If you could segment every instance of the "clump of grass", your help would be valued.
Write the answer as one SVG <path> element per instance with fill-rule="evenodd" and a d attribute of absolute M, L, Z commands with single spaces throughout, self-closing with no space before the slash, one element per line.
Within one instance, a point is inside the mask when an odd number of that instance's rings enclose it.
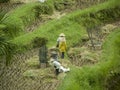
<path fill-rule="evenodd" d="M 94 90 L 103 90 L 103 86 L 102 82 L 105 80 L 103 79 L 104 80 L 100 79 L 102 78 L 101 72 L 97 70 L 99 70 L 99 67 L 98 66 L 94 67 L 87 67 L 87 66 L 80 68 L 73 66 L 71 67 L 71 71 L 68 73 L 63 82 L 61 82 L 60 87 L 59 85 L 58 90 L 91 90 L 91 88 Z"/>
<path fill-rule="evenodd" d="M 55 9 L 59 11 L 64 10 L 70 8 L 68 9 L 72 8 L 71 9 L 75 6 L 75 3 L 76 5 L 75 0 L 56 0 L 58 1 L 54 1 L 54 5 Z"/>

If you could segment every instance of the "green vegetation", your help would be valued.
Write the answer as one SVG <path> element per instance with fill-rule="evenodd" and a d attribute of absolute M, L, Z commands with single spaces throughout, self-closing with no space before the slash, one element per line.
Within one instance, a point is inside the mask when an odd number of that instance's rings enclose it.
<path fill-rule="evenodd" d="M 11 1 L 9 0 L 0 0 L 0 3 L 5 3 Z"/>
<path fill-rule="evenodd" d="M 58 90 L 92 90 L 90 89 L 95 90 L 107 90 L 105 89 L 110 87 L 106 87 L 104 86 L 110 83 L 109 79 L 112 80 L 111 76 L 116 74 L 120 73 L 120 67 L 119 69 L 120 63 L 119 64 L 120 56 L 120 39 L 119 41 L 120 35 L 120 29 L 116 30 L 115 32 L 110 35 L 109 36 L 104 45 L 104 53 L 101 55 L 103 55 L 101 59 L 101 60 L 102 61 L 97 64 L 93 66 L 85 66 L 80 68 L 73 66 L 71 67 L 72 69 L 65 78 L 61 85 L 59 86 Z M 113 86 L 115 87 L 110 89 L 115 90 L 119 90 L 119 88 L 120 88 L 118 84 L 120 83 L 118 81 L 117 85 Z"/>
<path fill-rule="evenodd" d="M 77 21 L 78 23 L 83 25 L 88 28 L 93 28 L 95 26 L 99 25 L 103 23 L 103 24 L 109 22 L 113 22 L 111 21 L 117 20 L 120 14 L 119 10 L 120 8 L 119 6 L 120 2 L 117 2 L 113 0 L 102 4 L 100 4 L 96 6 L 92 6 L 91 8 L 87 8 L 87 9 L 80 11 L 82 10 L 79 10 L 69 15 L 68 18 L 69 16 L 71 20 L 76 22 Z"/>
<path fill-rule="evenodd" d="M 54 9 L 59 10 L 55 7 L 59 6 L 59 5 L 61 2 L 60 0 L 56 2 L 59 2 L 57 3 L 57 5 L 55 1 L 51 0 L 50 0 L 44 3 L 37 3 L 39 2 L 33 3 L 29 3 L 21 6 L 16 9 L 9 12 L 10 13 L 5 14 L 5 12 L 3 11 L 0 12 L 0 19 L 1 19 L 0 23 L 6 25 L 7 28 L 4 31 L 7 37 L 8 36 L 9 38 L 13 38 L 19 36 L 23 34 L 25 34 L 26 30 L 25 32 L 25 27 L 26 27 L 32 24 L 36 19 L 40 19 L 42 17 L 39 15 L 43 14 L 47 14 L 51 15 L 52 14 Z M 63 1 L 62 1 L 63 4 L 65 2 Z M 69 0 L 66 2 L 71 1 Z"/>
<path fill-rule="evenodd" d="M 41 29 L 35 30 L 35 32 L 23 35 L 23 36 L 18 37 L 14 39 L 13 43 L 18 44 L 16 45 L 26 46 L 26 44 L 31 46 L 31 41 L 33 41 L 35 37 L 43 37 L 47 39 L 48 41 L 48 43 L 49 47 L 54 46 L 56 41 L 56 39 L 61 32 L 64 32 L 65 33 L 67 37 L 65 38 L 68 38 L 68 43 L 69 47 L 73 45 L 75 44 L 73 43 L 79 42 L 81 36 L 84 32 L 84 30 L 83 32 L 84 28 L 82 28 L 79 24 L 71 22 L 70 22 L 65 19 L 66 20 L 61 21 L 57 20 L 52 21 L 46 24 L 42 27 L 39 28 Z M 55 34 L 53 36 L 53 33 L 57 33 Z M 61 22 L 65 22 L 64 24 Z M 76 38 L 74 41 L 75 36 Z M 68 27 L 65 26 L 69 26 L 70 27 Z M 53 23 L 52 25 L 50 24 Z M 59 31 L 58 29 L 59 26 Z M 65 28 L 63 27 L 67 27 L 66 28 Z M 73 32 L 75 33 L 70 33 Z M 74 35 L 74 39 L 73 37 Z M 23 38 L 25 39 L 22 39 Z"/>
<path fill-rule="evenodd" d="M 103 70 L 109 71 L 104 73 L 112 72 L 111 71 L 115 73 L 120 73 L 119 66 L 120 65 L 119 61 L 120 57 L 120 52 L 119 54 L 120 50 L 120 46 L 119 48 L 120 44 L 120 39 L 119 41 L 120 35 L 120 29 L 117 29 L 115 32 L 110 35 L 109 36 L 104 45 L 104 49 L 105 47 L 103 57 L 104 59 L 101 61 L 103 62 L 103 60 L 106 61 L 105 65 L 106 63 L 106 65 L 101 67 L 103 67 Z"/>
<path fill-rule="evenodd" d="M 4 32 L 4 33 L 8 32 L 10 32 L 6 34 L 11 37 L 15 37 L 15 38 L 10 40 L 11 43 L 13 43 L 18 46 L 17 51 L 18 52 L 23 52 L 27 50 L 32 49 L 37 46 L 42 45 L 44 42 L 41 40 L 46 40 L 48 41 L 47 46 L 48 44 L 48 47 L 54 46 L 56 42 L 56 39 L 61 32 L 64 32 L 66 36 L 68 48 L 73 46 L 76 44 L 81 42 L 82 35 L 83 36 L 86 32 L 86 28 L 90 28 L 90 29 L 96 26 L 117 20 L 120 18 L 120 3 L 116 0 L 111 0 L 108 2 L 82 10 L 78 10 L 60 19 L 56 19 L 48 22 L 44 24 L 37 29 L 33 32 L 25 34 L 23 30 L 24 30 L 25 26 L 33 23 L 30 21 L 34 21 L 38 16 L 39 18 L 39 14 L 51 14 L 54 8 L 53 7 L 53 3 L 52 0 L 49 2 L 51 8 L 50 10 L 47 5 L 39 4 L 37 3 L 24 5 L 23 7 L 17 8 L 17 10 L 9 13 L 5 15 L 5 17 L 1 19 L 2 24 L 0 27 Z M 118 30 L 110 35 L 104 44 L 103 49 L 104 47 L 104 52 L 100 62 L 98 64 L 91 66 L 85 66 L 80 68 L 75 66 L 71 66 L 71 70 L 67 75 L 64 80 L 58 88 L 58 90 L 103 90 L 107 88 L 105 86 L 108 81 L 108 78 L 110 78 L 110 72 L 115 73 L 120 73 L 119 69 L 120 49 L 120 42 L 119 37 L 120 39 L 120 35 L 119 28 Z M 39 45 L 35 45 L 34 41 L 36 42 L 36 36 L 40 42 L 37 43 Z M 18 32 L 22 33 L 22 35 L 18 37 L 16 37 Z M 115 86 L 113 90 L 118 90 L 119 87 Z M 45 12 L 47 8 L 48 12 Z M 4 40 L 0 42 L 0 43 L 5 41 Z M 3 30 L 8 30 L 6 32 Z M 52 2 L 52 4 L 50 4 L 50 2 Z M 1 50 L 2 52 L 2 48 L 0 48 Z M 31 71 L 30 73 L 27 74 L 31 74 Z M 40 9 L 43 8 L 42 10 Z M 10 31 L 13 30 L 15 31 Z"/>
<path fill-rule="evenodd" d="M 73 66 L 74 67 L 70 67 L 72 68 L 71 72 L 68 73 L 68 74 L 65 78 L 61 85 L 59 86 L 58 90 L 92 90 L 90 89 L 95 90 L 103 90 L 103 85 L 102 85 L 104 80 L 101 74 L 101 71 L 100 71 L 98 66 L 90 67 L 89 65 L 87 68 L 87 66 L 80 68 Z"/>
<path fill-rule="evenodd" d="M 110 22 L 111 22 L 119 18 L 120 16 L 120 14 L 119 9 L 120 11 L 119 3 L 115 1 L 111 1 L 95 6 L 86 9 L 81 11 L 82 10 L 78 10 L 60 19 L 60 20 L 58 19 L 50 21 L 44 25 L 43 25 L 36 30 L 34 32 L 25 34 L 25 31 L 23 31 L 25 27 L 26 26 L 32 24 L 33 21 L 41 14 L 52 14 L 54 8 L 52 0 L 50 0 L 50 1 L 44 4 L 38 3 L 32 3 L 24 5 L 11 12 L 7 13 L 4 18 L 1 19 L 2 24 L 6 26 L 7 29 L 5 29 L 3 30 L 6 35 L 7 32 L 7 36 L 15 37 L 16 36 L 20 33 L 22 33 L 21 36 L 15 38 L 10 41 L 18 46 L 17 52 L 23 52 L 30 49 L 34 48 L 35 45 L 34 40 L 37 37 L 41 39 L 41 42 L 39 43 L 39 47 L 43 44 L 42 39 L 47 40 L 48 40 L 48 47 L 55 45 L 56 41 L 56 39 L 61 32 L 64 32 L 66 35 L 67 40 L 68 48 L 75 45 L 76 44 L 81 42 L 82 35 L 86 33 L 86 31 L 85 33 L 86 28 L 92 28 L 95 26 L 97 26 L 103 23 Z M 110 14 L 113 13 L 112 15 Z M 50 6 L 50 10 L 49 8 Z M 24 32 L 24 36 L 23 34 Z M 54 32 L 54 36 L 53 34 Z"/>
<path fill-rule="evenodd" d="M 33 23 L 37 18 L 38 20 L 39 15 L 42 14 L 51 14 L 53 12 L 53 8 L 51 4 L 49 3 L 43 3 L 45 4 L 41 3 L 28 3 L 30 4 L 26 4 L 19 7 L 17 9 L 13 10 L 10 12 L 4 15 L 5 16 L 1 19 L 0 23 L 4 24 L 7 27 L 5 31 L 4 29 L 4 31 L 6 35 L 7 36 L 11 38 L 12 36 L 12 38 L 25 33 L 25 30 L 24 30 L 26 26 L 28 26 Z"/>
<path fill-rule="evenodd" d="M 120 54 L 119 56 L 120 50 L 120 39 L 119 41 L 120 35 L 120 29 L 118 29 L 118 30 L 110 35 L 106 41 L 104 45 L 104 52 L 101 59 L 101 63 L 100 61 L 99 63 L 95 65 L 90 67 L 91 66 L 85 66 L 81 68 L 72 67 L 73 69 L 66 77 L 65 79 L 59 87 L 58 90 L 92 90 L 90 89 L 95 90 L 106 90 L 106 88 L 109 88 L 111 90 L 119 90 L 119 88 L 120 88 L 118 84 L 120 83 L 118 82 L 117 81 L 117 85 L 114 86 L 114 88 L 105 87 L 105 85 L 107 86 L 106 82 L 107 83 L 109 84 L 110 81 L 108 80 L 113 80 L 114 82 L 114 77 L 113 79 L 112 75 L 118 74 L 120 73 L 119 68 L 119 64 Z M 106 21 L 109 22 L 107 21 L 112 21 L 114 20 L 110 18 L 108 14 L 108 16 L 109 17 L 107 20 L 107 16 L 105 19 L 101 19 L 106 22 Z M 112 12 L 113 18 L 114 16 L 118 17 L 117 15 L 113 15 L 116 13 L 113 14 Z M 114 7 L 115 3 L 110 4 Z M 109 10 L 108 6 L 106 5 L 108 9 L 106 10 Z M 103 5 L 102 9 L 104 7 Z M 105 14 L 106 13 L 102 14 L 105 15 Z M 116 20 L 115 17 L 114 19 Z M 103 16 L 102 18 L 104 18 Z"/>
<path fill-rule="evenodd" d="M 12 38 L 19 36 L 26 33 L 25 28 L 26 27 L 30 25 L 34 22 L 35 22 L 36 19 L 40 19 L 42 17 L 39 15 L 43 14 L 47 14 L 51 15 L 52 14 L 54 9 L 59 10 L 55 7 L 59 6 L 57 5 L 60 4 L 61 1 L 59 0 L 57 4 L 55 4 L 56 2 L 52 0 L 50 0 L 44 3 L 37 3 L 39 2 L 34 3 L 30 3 L 23 5 L 22 5 L 16 9 L 9 12 L 10 13 L 5 14 L 5 12 L 4 11 L 0 11 L 0 19 L 1 19 L 0 23 L 6 25 L 6 30 L 3 30 L 5 33 L 7 37 Z M 70 0 L 66 1 L 68 2 Z M 63 1 L 62 1 L 63 3 L 65 2 Z"/>
<path fill-rule="evenodd" d="M 85 33 L 85 29 L 87 28 L 91 28 L 100 24 L 107 22 L 111 22 L 118 18 L 120 15 L 118 4 L 119 3 L 114 2 L 110 1 L 112 2 L 107 2 L 98 6 L 94 6 L 92 7 L 81 11 L 81 10 L 76 11 L 60 19 L 54 20 L 51 21 L 42 26 L 38 29 L 31 33 L 26 34 L 16 38 L 13 40 L 11 41 L 14 43 L 21 46 L 21 49 L 26 46 L 28 47 L 26 48 L 32 48 L 32 43 L 31 43 L 34 39 L 36 37 L 42 37 L 47 39 L 48 41 L 48 46 L 53 46 L 56 41 L 57 36 L 58 38 L 59 33 L 64 32 L 66 35 L 68 39 L 68 43 L 69 47 L 70 47 L 79 42 L 80 42 L 81 39 L 83 34 Z M 106 18 L 106 15 L 109 15 L 110 13 L 114 13 L 113 16 L 108 16 L 110 17 L 108 18 Z M 109 10 L 109 13 L 104 11 L 107 9 Z M 114 19 L 108 19 L 111 18 L 113 18 L 114 16 Z M 90 23 L 91 25 L 88 24 Z M 54 37 L 53 35 L 54 32 Z M 116 8 L 117 6 L 117 10 Z M 102 14 L 102 18 L 101 16 Z M 58 29 L 59 27 L 59 31 Z M 97 17 L 94 17 L 95 16 Z M 77 39 L 74 39 L 75 38 Z"/>
<path fill-rule="evenodd" d="M 2 31 L 0 29 L 0 56 L 4 56 L 3 57 L 5 56 L 6 60 L 6 65 L 8 65 L 12 57 L 13 53 L 16 49 L 15 50 L 16 47 L 17 46 L 7 41 L 8 40 Z M 13 48 L 14 48 L 14 49 L 13 50 Z"/>
<path fill-rule="evenodd" d="M 10 61 L 13 54 L 17 52 L 15 51 L 19 51 L 19 45 L 17 46 L 9 42 L 10 39 L 15 38 L 15 37 L 20 35 L 25 34 L 26 31 L 24 30 L 26 26 L 28 26 L 32 24 L 35 20 L 39 18 L 38 13 L 39 15 L 42 14 L 52 14 L 53 12 L 53 8 L 52 3 L 48 2 L 47 2 L 43 4 L 41 3 L 31 3 L 23 5 L 17 8 L 16 9 L 9 12 L 8 13 L 5 11 L 4 10 L 0 11 L 0 47 L 1 45 L 0 50 L 1 50 L 0 52 L 0 56 L 5 56 L 7 61 L 6 63 L 8 64 L 9 60 Z M 15 49 L 18 48 L 17 50 Z M 14 51 L 16 52 L 13 52 Z"/>
<path fill-rule="evenodd" d="M 66 9 L 75 7 L 75 0 L 56 0 L 58 1 L 54 1 L 54 5 L 56 10 L 60 11 Z"/>

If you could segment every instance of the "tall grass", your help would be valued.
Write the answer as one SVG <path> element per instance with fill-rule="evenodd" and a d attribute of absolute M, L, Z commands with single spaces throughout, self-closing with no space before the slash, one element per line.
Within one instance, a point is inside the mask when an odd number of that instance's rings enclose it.
<path fill-rule="evenodd" d="M 95 65 L 90 67 L 91 66 L 85 66 L 81 68 L 71 67 L 72 69 L 70 73 L 69 72 L 67 76 L 66 76 L 64 80 L 58 88 L 58 90 L 106 90 L 106 86 L 105 88 L 106 82 L 106 78 L 108 78 L 109 77 L 111 72 L 116 73 L 120 73 L 119 67 L 120 63 L 119 64 L 120 56 L 120 39 L 119 41 L 120 35 L 120 29 L 118 29 L 118 30 L 110 35 L 106 41 L 105 45 L 104 46 L 104 52 L 100 62 L 99 63 Z M 108 5 L 115 5 L 116 1 L 115 3 L 111 3 Z M 104 7 L 103 5 L 102 9 Z M 118 88 L 115 89 L 118 90 Z M 114 86 L 117 87 L 119 86 Z M 118 6 L 118 3 L 117 4 Z M 107 7 L 108 9 L 108 6 Z M 72 81 L 74 82 L 71 82 Z"/>
<path fill-rule="evenodd" d="M 7 27 L 6 31 L 5 29 L 4 31 L 9 38 L 13 38 L 23 34 L 25 34 L 25 27 L 28 26 L 33 23 L 36 19 L 40 18 L 40 15 L 43 14 L 52 14 L 54 9 L 56 9 L 56 8 L 58 5 L 59 3 L 60 5 L 61 1 L 62 0 L 56 1 L 59 2 L 56 7 L 55 6 L 55 2 L 57 2 L 53 0 L 49 0 L 44 3 L 37 2 L 35 3 L 30 3 L 23 5 L 22 5 L 16 9 L 11 11 L 5 15 L 2 19 L 0 23 L 5 24 Z M 63 0 L 62 2 L 64 2 Z"/>
<path fill-rule="evenodd" d="M 72 65 L 71 70 L 68 74 L 67 72 L 67 75 L 64 80 L 60 85 L 58 88 L 58 90 L 106 90 L 106 87 L 105 86 L 107 82 L 106 83 L 107 78 L 109 78 L 111 72 L 116 73 L 120 73 L 120 66 L 119 68 L 120 64 L 120 39 L 119 41 L 120 35 L 120 29 L 117 30 L 108 37 L 104 45 L 104 49 L 103 47 L 104 53 L 101 55 L 103 55 L 101 59 L 101 60 L 102 61 L 97 64 L 93 66 L 85 66 L 80 68 L 78 67 L 73 66 Z M 115 90 L 118 90 L 118 86 L 114 86 L 117 87 Z"/>
<path fill-rule="evenodd" d="M 104 52 L 103 57 L 104 59 L 102 60 L 105 60 L 107 65 L 108 65 L 106 69 L 105 68 L 105 66 L 102 66 L 104 71 L 105 70 L 109 71 L 107 72 L 114 71 L 120 73 L 120 70 L 117 70 L 118 67 L 119 69 L 120 61 L 119 63 L 120 55 L 120 39 L 119 41 L 120 35 L 120 29 L 117 30 L 113 33 L 110 35 L 109 36 L 107 40 L 104 45 L 105 50 L 102 52 Z"/>
<path fill-rule="evenodd" d="M 95 25 L 100 25 L 98 24 L 105 23 L 110 21 L 114 21 L 114 19 L 112 19 L 106 18 L 106 15 L 104 15 L 103 11 L 107 9 L 108 10 L 113 13 L 115 11 L 110 11 L 112 10 L 120 5 L 120 2 L 117 2 L 117 0 L 113 0 L 108 2 L 83 10 L 79 10 L 62 18 L 57 20 L 53 20 L 40 27 L 36 30 L 34 32 L 23 35 L 12 40 L 10 41 L 18 45 L 20 45 L 21 48 L 19 49 L 23 50 L 23 47 L 26 46 L 30 48 L 32 48 L 31 42 L 33 41 L 35 37 L 42 37 L 47 39 L 48 41 L 48 46 L 50 47 L 54 45 L 55 45 L 56 39 L 61 32 L 64 32 L 66 35 L 67 43 L 69 47 L 70 47 L 79 42 L 80 42 L 82 35 L 87 32 L 85 32 L 86 26 L 89 26 L 89 22 L 90 24 L 92 21 L 92 25 L 90 25 L 90 29 L 91 28 Z M 101 62 L 93 66 L 85 66 L 81 68 L 75 67 L 76 66 L 71 66 L 71 70 L 67 75 L 62 83 L 58 88 L 58 90 L 103 90 L 105 89 L 104 85 L 105 83 L 105 79 L 111 70 L 116 70 L 118 69 L 115 69 L 119 67 L 120 51 L 120 42 L 119 37 L 120 39 L 120 35 L 119 30 L 118 32 L 111 35 L 106 43 L 104 48 L 105 50 L 104 55 Z M 112 15 L 116 18 L 118 18 L 119 14 L 119 12 L 118 11 L 113 14 Z M 94 17 L 94 15 L 97 15 L 97 17 Z M 88 22 L 86 21 L 91 20 Z M 108 12 L 107 16 L 109 14 Z M 92 16 L 90 15 L 93 14 Z"/>
<path fill-rule="evenodd" d="M 64 32 L 66 35 L 67 42 L 68 46 L 69 47 L 73 45 L 77 42 L 77 44 L 80 40 L 82 36 L 85 32 L 84 28 L 77 23 L 71 22 L 68 20 L 64 18 L 61 20 L 57 20 L 51 21 L 48 23 L 42 26 L 38 29 L 36 30 L 32 33 L 26 34 L 19 37 L 15 38 L 12 42 L 18 45 L 24 46 L 25 45 L 31 44 L 31 41 L 33 41 L 35 37 L 42 37 L 47 39 L 48 41 L 48 47 L 55 46 L 57 37 L 58 37 L 61 32 Z"/>
<path fill-rule="evenodd" d="M 12 38 L 20 35 L 25 33 L 25 27 L 28 26 L 34 22 L 38 16 L 38 15 L 43 14 L 51 14 L 53 11 L 53 6 L 49 3 L 30 3 L 23 5 L 14 10 L 13 10 L 8 13 L 2 18 L 1 23 L 6 25 L 7 27 L 7 29 L 3 32 L 7 33 L 5 34 L 11 38 L 12 36 Z M 40 9 L 37 9 L 38 8 Z"/>
<path fill-rule="evenodd" d="M 71 69 L 72 70 L 68 73 L 67 74 L 67 75 L 64 80 L 60 85 L 58 88 L 58 90 L 104 90 L 103 83 L 104 80 L 101 74 L 101 71 L 100 71 L 98 66 L 94 66 L 94 67 L 87 66 L 79 68 L 79 67 L 72 66 Z"/>
<path fill-rule="evenodd" d="M 52 46 L 55 45 L 56 39 L 58 37 L 59 33 L 64 32 L 68 41 L 68 46 L 70 46 L 70 47 L 79 42 L 82 36 L 84 32 L 85 33 L 86 28 L 91 28 L 95 26 L 106 22 L 110 22 L 116 20 L 114 19 L 108 19 L 111 18 L 118 18 L 120 15 L 120 11 L 119 13 L 120 8 L 116 9 L 114 7 L 116 6 L 117 8 L 118 4 L 118 3 L 113 4 L 113 1 L 111 1 L 98 5 L 99 6 L 94 6 L 81 11 L 82 10 L 78 10 L 68 15 L 67 15 L 60 19 L 53 20 L 40 27 L 32 33 L 29 33 L 22 36 L 18 37 L 11 41 L 18 45 L 25 46 L 26 44 L 26 46 L 30 45 L 30 48 L 32 48 L 31 41 L 36 37 L 43 37 L 47 39 L 48 39 L 48 46 Z M 114 15 L 107 18 L 106 19 L 106 15 L 109 15 L 110 13 L 114 13 Z M 110 12 L 106 14 L 103 13 L 106 13 L 106 9 L 108 9 Z M 102 18 L 101 16 L 102 14 Z"/>

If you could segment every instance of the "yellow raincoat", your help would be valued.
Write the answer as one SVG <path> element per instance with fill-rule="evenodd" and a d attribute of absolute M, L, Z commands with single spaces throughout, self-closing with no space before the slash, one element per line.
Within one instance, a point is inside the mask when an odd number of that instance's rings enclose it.
<path fill-rule="evenodd" d="M 65 41 L 61 41 L 59 45 L 59 48 L 60 52 L 66 52 L 66 46 L 67 48 L 66 43 Z"/>

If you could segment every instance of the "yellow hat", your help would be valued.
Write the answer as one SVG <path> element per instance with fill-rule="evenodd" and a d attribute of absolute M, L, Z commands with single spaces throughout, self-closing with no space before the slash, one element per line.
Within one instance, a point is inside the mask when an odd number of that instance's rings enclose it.
<path fill-rule="evenodd" d="M 58 36 L 62 37 L 63 36 L 64 38 L 65 34 L 63 33 L 62 33 Z"/>

